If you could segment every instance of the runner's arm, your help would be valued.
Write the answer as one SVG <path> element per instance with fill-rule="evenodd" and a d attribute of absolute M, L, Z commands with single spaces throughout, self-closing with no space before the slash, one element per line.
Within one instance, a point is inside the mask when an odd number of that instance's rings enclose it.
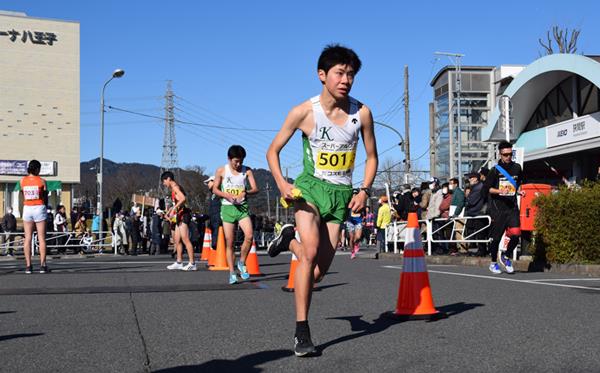
<path fill-rule="evenodd" d="M 364 178 L 361 188 L 371 188 L 372 185 L 375 178 L 378 165 L 378 159 L 376 142 L 374 134 L 372 113 L 366 105 L 362 105 L 360 114 L 361 118 L 361 135 L 367 157 L 365 165 Z M 367 193 L 363 190 L 362 190 L 352 198 L 348 207 L 354 212 L 362 210 L 366 204 L 368 197 Z"/>
<path fill-rule="evenodd" d="M 233 202 L 233 196 L 230 196 L 232 195 L 221 190 L 221 184 L 222 184 L 224 168 L 222 167 L 218 169 L 217 170 L 215 174 L 215 178 L 212 190 L 213 194 L 221 198 L 223 198 L 230 202 Z"/>
<path fill-rule="evenodd" d="M 293 199 L 292 189 L 294 188 L 284 177 L 281 170 L 279 153 L 288 142 L 295 132 L 300 126 L 302 122 L 307 116 L 307 111 L 302 108 L 302 104 L 293 108 L 288 115 L 283 124 L 280 130 L 276 135 L 268 149 L 266 156 L 269 167 L 283 198 Z"/>
<path fill-rule="evenodd" d="M 49 194 L 47 188 L 46 182 L 43 178 L 42 180 L 43 184 L 42 195 L 42 199 L 46 207 L 49 203 L 48 198 L 49 197 L 48 194 Z"/>
<path fill-rule="evenodd" d="M 259 188 L 257 186 L 253 173 L 249 168 L 247 171 L 248 181 L 250 185 L 250 189 L 246 190 L 245 193 L 247 195 L 257 194 L 259 192 Z"/>
<path fill-rule="evenodd" d="M 497 172 L 495 168 L 491 169 L 485 181 L 484 186 L 488 191 L 489 195 L 490 194 L 500 195 L 501 193 L 500 189 L 495 187 L 498 177 Z"/>

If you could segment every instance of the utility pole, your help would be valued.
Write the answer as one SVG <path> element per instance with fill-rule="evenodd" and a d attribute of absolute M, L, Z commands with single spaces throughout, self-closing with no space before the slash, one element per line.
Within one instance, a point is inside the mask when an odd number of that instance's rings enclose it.
<path fill-rule="evenodd" d="M 280 218 L 280 203 L 279 199 L 277 199 L 276 204 L 276 216 L 275 221 L 278 222 L 279 222 Z"/>
<path fill-rule="evenodd" d="M 430 136 L 429 140 L 430 146 L 430 170 L 429 172 L 430 176 L 437 176 L 436 153 L 436 140 L 437 140 L 435 124 L 435 108 L 434 103 L 429 103 L 429 128 Z"/>
<path fill-rule="evenodd" d="M 267 216 L 270 221 L 271 216 L 270 199 L 270 187 L 268 182 L 267 180 L 266 185 L 267 199 Z"/>
<path fill-rule="evenodd" d="M 409 177 L 411 168 L 410 159 L 410 142 L 409 119 L 409 78 L 408 67 L 409 66 L 405 65 L 404 70 L 404 96 L 405 126 L 404 147 L 406 160 L 405 161 L 405 171 L 406 179 L 405 183 L 409 184 Z"/>
<path fill-rule="evenodd" d="M 289 206 L 285 211 L 285 216 L 286 224 L 289 223 Z M 286 170 L 285 175 L 286 182 L 288 182 L 288 171 L 289 167 L 286 166 L 285 169 Z"/>
<path fill-rule="evenodd" d="M 500 118 L 500 125 L 501 123 L 500 129 L 505 132 L 505 140 L 510 143 L 511 123 L 511 119 L 512 105 L 510 97 L 506 95 L 499 96 Z"/>
<path fill-rule="evenodd" d="M 458 166 L 458 170 L 457 174 L 460 188 L 464 187 L 463 186 L 462 157 L 462 147 L 461 108 L 461 59 L 462 55 L 456 55 L 456 86 L 457 108 L 457 140 Z"/>
<path fill-rule="evenodd" d="M 461 59 L 465 55 L 459 53 L 439 52 L 435 52 L 436 55 L 443 55 L 454 58 L 455 74 L 455 84 L 456 112 L 457 140 L 456 144 L 457 148 L 457 154 L 458 162 L 457 175 L 454 174 L 453 159 L 454 150 L 451 146 L 451 177 L 457 177 L 459 181 L 459 185 L 461 188 L 463 183 L 462 166 L 462 139 L 461 116 Z M 449 110 L 450 118 L 453 119 L 449 122 L 454 123 L 452 110 Z M 450 139 L 452 140 L 453 136 L 453 128 L 450 126 Z M 452 146 L 452 141 L 450 143 Z"/>
<path fill-rule="evenodd" d="M 172 90 L 172 81 L 168 79 L 165 97 L 165 122 L 161 166 L 160 174 L 161 174 L 165 171 L 170 171 L 174 173 L 177 180 L 179 181 L 179 175 L 177 148 L 175 131 L 174 100 L 173 101 L 174 94 Z M 163 196 L 166 192 L 163 186 L 161 180 L 159 180 L 159 194 Z"/>

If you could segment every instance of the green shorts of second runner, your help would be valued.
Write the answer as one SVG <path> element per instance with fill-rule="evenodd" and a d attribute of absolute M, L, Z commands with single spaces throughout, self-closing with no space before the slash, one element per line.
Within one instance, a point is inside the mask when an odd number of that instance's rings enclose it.
<path fill-rule="evenodd" d="M 249 217 L 248 208 L 248 204 L 244 204 L 240 205 L 222 205 L 220 210 L 221 220 L 224 222 L 234 224 L 247 217 Z"/>
<path fill-rule="evenodd" d="M 339 185 L 330 183 L 316 178 L 303 172 L 295 181 L 295 186 L 301 190 L 303 199 L 317 207 L 322 221 L 340 224 L 346 220 L 346 216 L 348 209 L 348 205 L 352 196 L 352 185 Z"/>

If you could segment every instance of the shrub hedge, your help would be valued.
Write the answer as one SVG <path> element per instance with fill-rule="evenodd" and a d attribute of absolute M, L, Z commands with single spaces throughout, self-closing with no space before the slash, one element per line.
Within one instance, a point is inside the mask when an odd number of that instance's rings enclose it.
<path fill-rule="evenodd" d="M 535 218 L 536 236 L 535 244 L 538 255 L 545 253 L 545 259 L 552 263 L 600 263 L 600 183 L 588 182 L 581 187 L 576 189 L 561 188 L 552 194 L 539 196 L 534 200 L 534 204 L 539 208 Z"/>

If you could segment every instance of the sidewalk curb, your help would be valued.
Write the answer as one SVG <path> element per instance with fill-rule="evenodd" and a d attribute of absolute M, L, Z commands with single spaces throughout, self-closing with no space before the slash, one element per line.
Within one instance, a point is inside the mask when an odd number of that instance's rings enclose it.
<path fill-rule="evenodd" d="M 560 273 L 586 276 L 591 277 L 600 277 L 600 265 L 592 264 L 548 264 L 544 266 L 538 263 L 533 262 L 530 260 L 518 260 L 513 262 L 513 266 L 517 272 L 537 272 Z M 449 256 L 439 255 L 441 256 L 425 256 L 427 264 L 435 265 L 438 264 L 471 266 L 482 267 L 487 268 L 490 263 L 490 259 L 481 257 Z M 393 260 L 398 261 L 404 260 L 402 254 L 384 253 L 379 253 L 375 259 Z"/>

